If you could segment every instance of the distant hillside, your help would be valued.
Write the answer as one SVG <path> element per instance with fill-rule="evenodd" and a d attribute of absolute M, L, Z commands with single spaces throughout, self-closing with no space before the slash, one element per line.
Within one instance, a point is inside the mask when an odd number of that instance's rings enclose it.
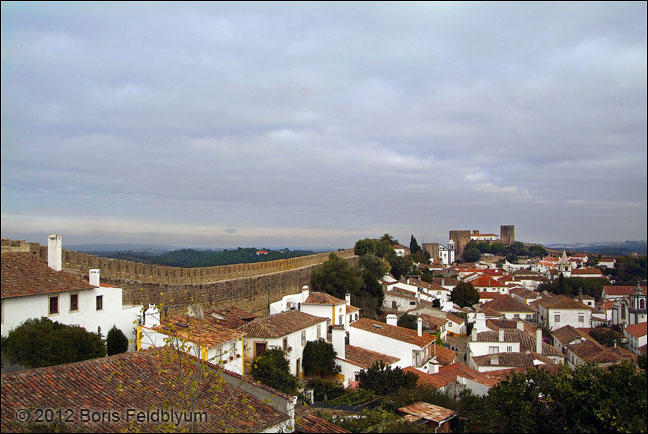
<path fill-rule="evenodd" d="M 550 248 L 561 249 L 567 249 L 577 251 L 581 251 L 596 254 L 623 255 L 629 255 L 636 252 L 639 255 L 647 255 L 647 241 L 625 241 L 623 242 L 603 242 L 581 243 L 565 243 L 547 244 L 546 246 Z"/>
<path fill-rule="evenodd" d="M 304 250 L 295 250 L 283 249 L 278 251 L 266 249 L 262 249 L 266 254 L 256 254 L 259 249 L 253 248 L 240 248 L 229 250 L 206 250 L 202 251 L 194 249 L 181 249 L 163 253 L 144 252 L 134 251 L 125 251 L 109 253 L 99 255 L 118 259 L 129 260 L 139 262 L 153 264 L 187 268 L 200 267 L 207 267 L 211 266 L 261 262 L 298 257 L 312 254 L 315 252 Z"/>
<path fill-rule="evenodd" d="M 65 245 L 64 248 L 68 250 L 94 254 L 114 252 L 122 252 L 126 251 L 131 252 L 144 252 L 161 253 L 176 250 L 182 248 L 178 246 L 162 245 L 148 244 L 81 244 L 77 245 Z"/>

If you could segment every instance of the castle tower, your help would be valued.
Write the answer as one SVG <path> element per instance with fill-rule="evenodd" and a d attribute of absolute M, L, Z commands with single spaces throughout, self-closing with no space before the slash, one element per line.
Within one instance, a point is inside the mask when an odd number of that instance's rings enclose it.
<path fill-rule="evenodd" d="M 515 241 L 514 229 L 514 225 L 501 225 L 500 230 L 501 233 L 500 236 L 501 241 L 507 246 L 511 244 Z"/>
<path fill-rule="evenodd" d="M 450 230 L 449 233 L 449 239 L 453 241 L 455 245 L 455 250 L 457 257 L 462 255 L 466 245 L 470 242 L 470 238 L 471 230 Z"/>

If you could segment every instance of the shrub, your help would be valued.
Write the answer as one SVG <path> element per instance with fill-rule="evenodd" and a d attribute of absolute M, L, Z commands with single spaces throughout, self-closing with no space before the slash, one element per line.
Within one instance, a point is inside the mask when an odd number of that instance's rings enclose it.
<path fill-rule="evenodd" d="M 126 352 L 129 344 L 128 339 L 121 330 L 113 326 L 108 332 L 106 341 L 107 355 L 109 356 Z"/>
<path fill-rule="evenodd" d="M 313 378 L 307 383 L 307 387 L 314 389 L 315 401 L 322 401 L 326 402 L 341 396 L 344 395 L 345 391 L 344 388 L 338 385 L 334 381 L 318 378 Z"/>
<path fill-rule="evenodd" d="M 255 380 L 280 391 L 289 394 L 294 394 L 298 386 L 298 379 L 294 376 L 290 374 L 289 363 L 286 359 L 284 352 L 280 349 L 275 348 L 270 350 L 265 351 L 262 355 L 254 359 L 252 366 L 252 375 Z"/>

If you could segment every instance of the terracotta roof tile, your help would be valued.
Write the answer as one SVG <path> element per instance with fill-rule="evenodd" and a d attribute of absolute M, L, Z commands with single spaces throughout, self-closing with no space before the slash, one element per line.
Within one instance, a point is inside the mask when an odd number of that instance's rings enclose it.
<path fill-rule="evenodd" d="M 246 324 L 256 318 L 256 315 L 241 309 L 235 306 L 230 306 L 224 309 L 211 310 L 205 313 L 205 318 L 211 322 L 227 328 L 236 328 Z"/>
<path fill-rule="evenodd" d="M 344 429 L 334 424 L 312 414 L 304 414 L 306 415 L 296 417 L 296 423 L 295 432 L 300 433 L 350 433 L 350 431 Z"/>
<path fill-rule="evenodd" d="M 370 368 L 374 363 L 382 361 L 388 366 L 399 361 L 400 359 L 359 347 L 350 345 L 345 345 L 345 360 L 353 364 L 366 369 Z"/>
<path fill-rule="evenodd" d="M 608 296 L 624 296 L 622 297 L 628 296 L 634 293 L 636 289 L 636 286 L 617 286 L 607 285 L 602 288 Z M 641 286 L 644 294 L 646 294 L 647 286 Z"/>
<path fill-rule="evenodd" d="M 514 298 L 510 296 L 506 296 L 496 298 L 491 301 L 484 304 L 479 307 L 480 310 L 485 309 L 490 309 L 494 310 L 498 312 L 511 312 L 534 313 L 535 311 L 531 306 L 525 303 L 521 302 Z"/>
<path fill-rule="evenodd" d="M 625 329 L 628 333 L 637 338 L 648 335 L 647 334 L 647 322 L 641 322 L 643 323 L 639 323 L 631 325 L 626 326 Z"/>
<path fill-rule="evenodd" d="M 546 309 L 576 310 L 592 310 L 592 308 L 584 304 L 563 295 L 558 295 L 543 299 L 539 304 Z"/>
<path fill-rule="evenodd" d="M 242 337 L 246 334 L 239 330 L 227 328 L 212 322 L 206 319 L 197 319 L 193 317 L 189 317 L 189 323 L 187 323 L 187 317 L 176 316 L 163 320 L 159 326 L 152 327 L 142 326 L 142 328 L 156 331 L 162 334 L 197 344 L 197 345 L 211 347 L 219 346 L 229 341 Z"/>
<path fill-rule="evenodd" d="M 449 409 L 425 402 L 419 401 L 405 407 L 399 408 L 398 411 L 414 416 L 414 420 L 423 419 L 432 421 L 438 424 L 455 416 L 458 413 Z"/>
<path fill-rule="evenodd" d="M 323 292 L 310 292 L 308 299 L 302 304 L 332 305 L 345 304 L 345 301 Z"/>
<path fill-rule="evenodd" d="M 552 336 L 564 345 L 570 344 L 576 340 L 580 339 L 589 340 L 594 340 L 589 335 L 583 331 L 573 327 L 569 325 L 567 325 L 552 331 Z"/>
<path fill-rule="evenodd" d="M 188 403 L 178 396 L 178 388 L 182 383 L 180 370 L 174 357 L 178 354 L 167 348 L 154 348 L 144 351 L 132 352 L 74 363 L 11 373 L 2 375 L 2 412 L 1 423 L 3 432 L 19 430 L 22 425 L 13 425 L 18 409 L 51 408 L 69 408 L 74 410 L 71 419 L 75 423 L 69 427 L 91 432 L 114 432 L 135 430 L 148 432 L 162 430 L 165 425 L 159 423 L 135 421 L 131 427 L 125 410 L 129 408 L 144 412 L 157 409 L 172 408 L 181 411 Z M 290 418 L 239 389 L 212 380 L 196 403 L 196 408 L 206 412 L 207 422 L 196 425 L 199 430 L 207 432 L 220 431 L 223 427 L 240 432 L 248 431 L 260 432 L 288 421 Z M 80 422 L 79 417 L 81 407 L 95 411 L 120 412 L 118 420 L 113 418 L 111 422 Z M 194 371 L 208 379 L 212 378 L 211 374 Z M 192 429 L 183 422 L 178 428 Z M 198 361 L 183 353 L 178 356 Z M 214 396 L 222 396 L 221 400 L 215 400 Z"/>
<path fill-rule="evenodd" d="M 42 260 L 29 253 L 6 253 L 1 255 L 1 298 L 8 298 L 44 294 L 84 290 L 95 288 L 87 282 L 64 271 L 56 271 L 51 268 Z"/>
<path fill-rule="evenodd" d="M 534 367 L 534 360 L 542 360 L 544 363 L 551 364 L 551 360 L 537 354 L 525 353 L 504 352 L 502 353 L 491 354 L 473 357 L 473 362 L 479 366 L 488 366 L 492 367 L 497 366 L 523 368 L 530 368 Z"/>
<path fill-rule="evenodd" d="M 417 345 L 422 348 L 435 341 L 436 337 L 428 333 L 423 332 L 422 336 L 418 336 L 417 331 L 402 327 L 397 326 L 393 326 L 377 321 L 366 318 L 363 318 L 349 325 L 351 327 L 377 334 L 393 339 L 410 343 L 410 344 Z"/>
<path fill-rule="evenodd" d="M 238 328 L 239 330 L 247 333 L 248 337 L 269 338 L 278 338 L 303 329 L 316 324 L 327 321 L 328 319 L 311 315 L 300 311 L 295 310 L 281 313 L 262 318 L 258 318 Z"/>

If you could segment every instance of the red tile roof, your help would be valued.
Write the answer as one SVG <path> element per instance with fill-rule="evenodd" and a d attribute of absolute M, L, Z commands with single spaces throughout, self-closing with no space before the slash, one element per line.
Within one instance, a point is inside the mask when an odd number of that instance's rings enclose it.
<path fill-rule="evenodd" d="M 471 282 L 474 288 L 489 287 L 502 287 L 506 286 L 506 285 L 491 277 L 492 276 L 487 276 L 483 275 L 472 281 Z"/>
<path fill-rule="evenodd" d="M 639 323 L 631 325 L 626 325 L 625 329 L 628 333 L 637 338 L 648 335 L 647 334 L 647 322 L 641 322 L 643 323 Z"/>
<path fill-rule="evenodd" d="M 303 304 L 328 305 L 332 305 L 345 304 L 345 300 L 342 300 L 335 297 L 326 293 L 320 292 L 311 292 L 308 298 Z"/>
<path fill-rule="evenodd" d="M 256 315 L 234 306 L 230 306 L 224 309 L 211 310 L 205 313 L 205 319 L 218 325 L 228 328 L 236 328 L 246 324 L 256 318 Z"/>
<path fill-rule="evenodd" d="M 148 421 L 140 422 L 127 416 L 127 409 L 144 412 L 171 408 L 180 411 L 187 407 L 187 400 L 179 397 L 178 388 L 184 387 L 183 378 L 194 378 L 205 385 L 205 390 L 195 403 L 195 409 L 206 412 L 206 422 L 197 424 L 197 429 L 204 432 L 222 431 L 223 427 L 239 432 L 249 431 L 262 432 L 290 420 L 288 415 L 283 414 L 239 389 L 213 380 L 214 370 L 189 370 L 190 363 L 186 363 L 184 369 L 178 366 L 178 359 L 200 363 L 193 357 L 165 348 L 154 348 L 144 351 L 132 352 L 73 363 L 23 371 L 2 375 L 2 409 L 1 426 L 3 432 L 26 430 L 26 426 L 15 421 L 18 409 L 72 409 L 70 429 L 92 432 L 117 432 L 134 430 L 148 432 L 162 430 L 165 425 Z M 101 422 L 80 422 L 79 417 L 82 407 L 99 412 L 117 412 L 119 418 L 105 419 Z M 182 422 L 178 428 L 191 430 L 193 425 Z"/>
<path fill-rule="evenodd" d="M 634 293 L 636 289 L 636 286 L 615 286 L 607 285 L 602 288 L 608 296 L 621 296 L 623 297 L 628 296 Z M 641 286 L 643 293 L 646 294 L 647 286 Z"/>
<path fill-rule="evenodd" d="M 295 310 L 281 313 L 262 318 L 258 318 L 238 328 L 241 331 L 246 332 L 248 337 L 267 338 L 279 338 L 322 322 L 327 322 L 326 318 L 314 316 L 300 311 Z"/>
<path fill-rule="evenodd" d="M 596 268 L 582 268 L 580 269 L 574 269 L 570 272 L 572 276 L 587 275 L 596 275 L 603 276 L 603 272 L 600 270 Z"/>
<path fill-rule="evenodd" d="M 536 353 L 526 353 L 500 352 L 502 353 L 490 354 L 473 357 L 472 359 L 475 364 L 479 366 L 487 366 L 492 367 L 496 366 L 520 368 L 530 368 L 535 367 L 534 360 L 539 360 L 546 364 L 552 364 L 552 360 Z"/>
<path fill-rule="evenodd" d="M 535 311 L 531 306 L 525 303 L 521 302 L 514 298 L 510 296 L 505 295 L 505 296 L 496 298 L 480 306 L 479 309 L 480 310 L 490 309 L 498 312 L 505 313 L 511 312 L 534 313 Z"/>
<path fill-rule="evenodd" d="M 399 408 L 398 411 L 414 416 L 414 420 L 418 420 L 423 419 L 435 422 L 435 423 L 439 424 L 457 415 L 456 411 L 425 402 L 419 401 L 405 407 Z"/>
<path fill-rule="evenodd" d="M 162 321 L 160 325 L 154 327 L 142 326 L 142 328 L 152 330 L 170 337 L 193 343 L 210 348 L 218 346 L 235 339 L 242 337 L 246 334 L 239 330 L 227 328 L 212 322 L 206 319 L 197 319 L 190 316 L 187 324 L 187 317 L 177 317 L 172 317 Z"/>
<path fill-rule="evenodd" d="M 375 363 L 381 361 L 388 366 L 399 361 L 400 359 L 359 347 L 350 345 L 345 345 L 345 358 L 344 360 L 360 367 L 368 369 Z"/>
<path fill-rule="evenodd" d="M 592 308 L 584 304 L 563 295 L 558 295 L 543 299 L 540 301 L 539 305 L 544 307 L 546 309 L 577 310 L 592 310 Z"/>
<path fill-rule="evenodd" d="M 296 423 L 295 432 L 300 433 L 350 433 L 350 431 L 344 429 L 334 424 L 312 414 L 304 414 L 306 415 L 296 417 Z"/>
<path fill-rule="evenodd" d="M 422 336 L 418 336 L 417 331 L 402 327 L 397 326 L 393 326 L 377 321 L 366 318 L 363 318 L 349 325 L 351 327 L 380 335 L 393 339 L 416 345 L 422 348 L 436 340 L 435 336 L 425 332 L 422 333 Z"/>
<path fill-rule="evenodd" d="M 86 281 L 64 271 L 56 271 L 51 268 L 42 260 L 29 253 L 6 253 L 1 255 L 1 298 L 7 298 L 84 290 L 96 288 Z"/>

